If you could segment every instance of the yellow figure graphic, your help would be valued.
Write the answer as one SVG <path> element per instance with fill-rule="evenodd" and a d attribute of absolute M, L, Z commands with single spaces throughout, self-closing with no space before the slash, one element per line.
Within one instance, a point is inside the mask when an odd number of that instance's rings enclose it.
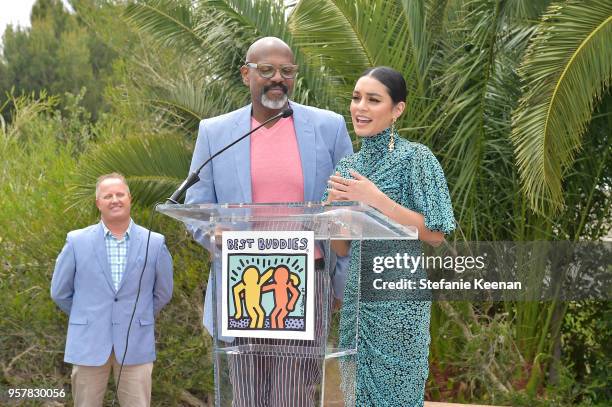
<path fill-rule="evenodd" d="M 291 271 L 290 276 L 291 281 L 296 288 L 299 287 L 300 283 L 300 279 L 298 275 L 292 272 Z"/>
<path fill-rule="evenodd" d="M 273 273 L 274 268 L 269 268 L 264 274 L 260 276 L 258 269 L 252 266 L 243 271 L 242 280 L 233 287 L 234 302 L 236 311 L 234 317 L 238 321 L 242 316 L 242 308 L 243 310 L 242 298 L 244 298 L 244 304 L 248 315 L 251 319 L 249 328 L 263 329 L 265 321 L 265 314 L 261 304 L 261 290 L 263 285 L 269 280 Z"/>

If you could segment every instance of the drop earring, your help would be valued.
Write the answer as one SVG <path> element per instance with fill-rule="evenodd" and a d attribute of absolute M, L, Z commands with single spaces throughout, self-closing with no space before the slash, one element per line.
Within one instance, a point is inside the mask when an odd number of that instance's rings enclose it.
<path fill-rule="evenodd" d="M 391 127 L 390 134 L 390 138 L 388 146 L 389 153 L 393 151 L 395 146 L 395 142 L 394 137 L 396 133 L 395 121 L 398 119 L 394 118 Z"/>

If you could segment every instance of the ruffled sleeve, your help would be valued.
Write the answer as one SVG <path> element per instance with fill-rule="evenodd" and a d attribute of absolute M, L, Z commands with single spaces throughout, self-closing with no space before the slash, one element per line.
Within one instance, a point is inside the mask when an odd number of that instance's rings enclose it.
<path fill-rule="evenodd" d="M 425 216 L 425 225 L 429 230 L 442 232 L 447 234 L 455 229 L 455 221 L 447 183 L 442 169 L 438 161 L 431 151 L 425 146 L 414 143 L 415 150 L 412 159 L 410 170 L 407 174 L 409 178 L 407 184 L 409 186 L 404 192 L 404 203 L 411 203 L 414 210 Z"/>

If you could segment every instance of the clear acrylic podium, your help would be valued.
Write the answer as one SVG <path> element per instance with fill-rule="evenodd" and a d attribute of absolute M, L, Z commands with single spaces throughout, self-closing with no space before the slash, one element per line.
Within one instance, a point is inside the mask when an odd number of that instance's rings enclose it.
<path fill-rule="evenodd" d="M 316 203 L 161 205 L 157 209 L 166 215 L 182 221 L 190 230 L 199 232 L 211 254 L 212 287 L 206 287 L 213 292 L 213 350 L 215 382 L 215 406 L 252 405 L 284 405 L 277 400 L 269 404 L 261 398 L 278 396 L 267 392 L 271 383 L 283 382 L 285 374 L 297 374 L 294 370 L 304 367 L 317 370 L 317 378 L 307 387 L 309 403 L 298 403 L 316 406 L 353 406 L 357 341 L 358 326 L 349 328 L 350 341 L 340 344 L 338 332 L 340 317 L 339 307 L 334 307 L 332 290 L 342 291 L 343 280 L 341 275 L 336 275 L 333 268 L 336 263 L 329 244 L 333 240 L 348 240 L 360 242 L 367 240 L 406 240 L 417 239 L 417 228 L 399 225 L 369 206 L 350 202 L 330 205 Z M 313 341 L 295 340 L 222 337 L 220 326 L 220 281 L 221 248 L 219 242 L 223 231 L 271 231 L 312 231 L 320 253 L 324 254 L 324 268 L 315 271 L 315 277 L 318 299 L 315 303 L 315 326 L 321 327 Z M 274 365 L 283 365 L 283 369 L 274 369 Z"/>

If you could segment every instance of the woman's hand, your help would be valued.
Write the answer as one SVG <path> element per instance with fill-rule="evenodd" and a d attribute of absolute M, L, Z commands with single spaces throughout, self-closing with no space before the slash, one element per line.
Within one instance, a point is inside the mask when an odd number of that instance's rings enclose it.
<path fill-rule="evenodd" d="M 338 173 L 331 176 L 328 182 L 329 186 L 328 191 L 328 202 L 344 200 L 361 202 L 376 208 L 381 198 L 385 196 L 372 181 L 352 169 L 350 173 L 353 179 L 342 178 Z"/>
<path fill-rule="evenodd" d="M 338 195 L 338 191 L 332 188 L 331 185 L 331 178 L 334 177 L 340 177 L 339 171 L 338 173 L 337 171 L 334 175 L 330 176 L 330 178 L 328 181 L 329 188 L 328 186 L 327 190 L 328 196 L 327 195 L 327 200 L 323 202 L 324 206 L 332 203 L 333 202 L 342 200 L 340 196 Z"/>

